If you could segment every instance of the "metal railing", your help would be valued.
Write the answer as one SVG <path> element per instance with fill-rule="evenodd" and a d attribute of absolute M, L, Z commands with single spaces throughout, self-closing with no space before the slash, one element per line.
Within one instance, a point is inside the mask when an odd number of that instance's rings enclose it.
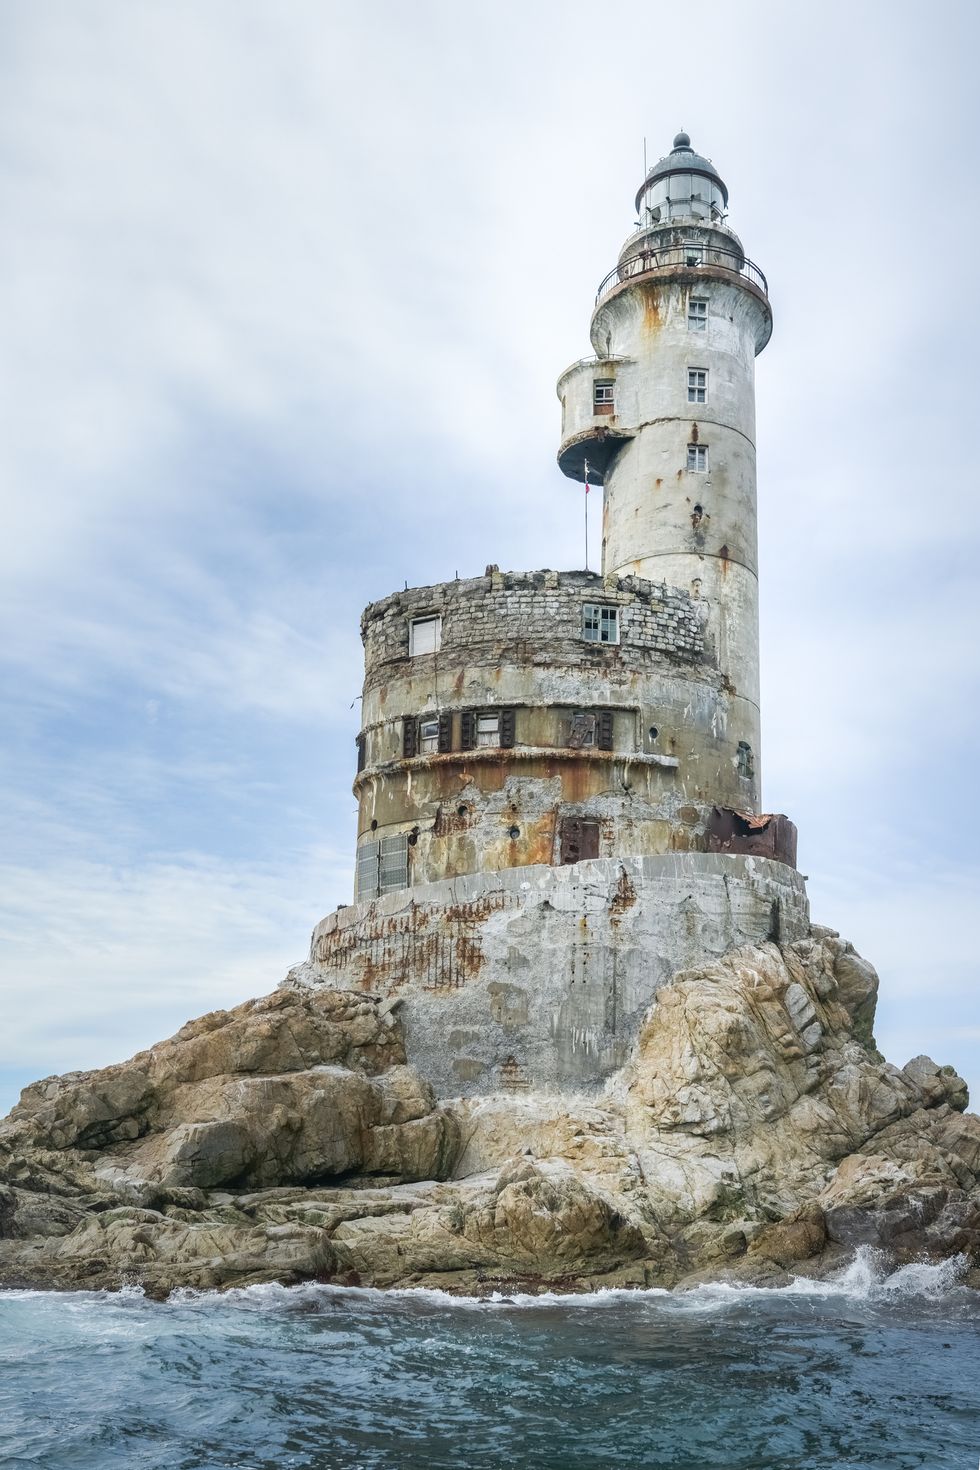
<path fill-rule="evenodd" d="M 715 245 L 698 243 L 641 251 L 620 262 L 601 282 L 596 294 L 596 305 L 622 283 L 638 275 L 673 272 L 679 269 L 697 270 L 701 266 L 722 268 L 748 281 L 768 297 L 767 281 L 761 269 L 738 251 L 726 249 Z"/>

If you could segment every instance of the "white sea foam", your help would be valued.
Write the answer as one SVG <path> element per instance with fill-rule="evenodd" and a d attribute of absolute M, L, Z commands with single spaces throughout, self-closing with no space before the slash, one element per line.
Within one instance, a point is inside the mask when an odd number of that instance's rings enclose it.
<path fill-rule="evenodd" d="M 762 1286 L 720 1280 L 672 1291 L 662 1288 L 600 1288 L 591 1292 L 493 1292 L 485 1296 L 456 1295 L 437 1288 L 382 1288 L 313 1283 L 286 1286 L 276 1283 L 264 1283 L 219 1291 L 180 1287 L 169 1294 L 169 1305 L 212 1309 L 224 1305 L 259 1311 L 304 1311 L 359 1302 L 365 1307 L 384 1310 L 396 1302 L 451 1311 L 600 1308 L 647 1302 L 685 1311 L 709 1311 L 760 1297 L 828 1299 L 838 1298 L 858 1302 L 885 1302 L 906 1299 L 938 1300 L 956 1290 L 970 1262 L 961 1254 L 939 1262 L 913 1262 L 892 1270 L 884 1253 L 862 1245 L 848 1264 L 830 1277 L 818 1279 L 796 1275 L 787 1286 Z M 115 1291 L 58 1292 L 0 1288 L 0 1303 L 30 1300 L 59 1300 L 157 1306 L 146 1299 L 142 1287 L 133 1283 Z"/>
<path fill-rule="evenodd" d="M 884 1302 L 901 1298 L 936 1300 L 956 1289 L 969 1264 L 965 1256 L 958 1255 L 938 1263 L 915 1262 L 890 1271 L 886 1255 L 862 1245 L 848 1265 L 824 1280 L 798 1276 L 785 1286 L 763 1286 L 721 1281 L 673 1291 L 662 1288 L 600 1288 L 592 1292 L 493 1292 L 485 1296 L 457 1295 L 435 1288 L 372 1288 L 313 1283 L 289 1286 L 270 1283 L 231 1289 L 223 1293 L 183 1289 L 173 1292 L 169 1301 L 179 1304 L 226 1302 L 260 1310 L 305 1309 L 358 1301 L 365 1306 L 384 1309 L 394 1302 L 458 1311 L 600 1308 L 648 1302 L 683 1310 L 708 1311 L 759 1297 L 833 1299 Z"/>

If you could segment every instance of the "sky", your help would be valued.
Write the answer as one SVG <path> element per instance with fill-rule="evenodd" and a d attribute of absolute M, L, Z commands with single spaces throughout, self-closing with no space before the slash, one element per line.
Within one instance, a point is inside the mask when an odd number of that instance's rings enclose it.
<path fill-rule="evenodd" d="M 593 294 L 629 232 L 642 171 L 684 127 L 729 184 L 731 224 L 768 277 L 776 328 L 757 366 L 765 806 L 795 819 L 814 918 L 847 936 L 881 972 L 878 1044 L 899 1065 L 922 1051 L 958 1066 L 980 1102 L 977 729 L 980 507 L 966 434 L 978 386 L 978 9 L 967 3 L 700 4 L 695 12 L 655 0 L 339 4 L 330 0 L 4 0 L 0 7 L 0 804 L 0 1112 L 36 1076 L 111 1063 L 171 1033 L 188 1017 L 272 990 L 306 950 L 312 925 L 351 895 L 361 608 L 394 589 L 483 571 L 583 565 L 581 491 L 557 471 L 559 371 L 586 352 Z"/>

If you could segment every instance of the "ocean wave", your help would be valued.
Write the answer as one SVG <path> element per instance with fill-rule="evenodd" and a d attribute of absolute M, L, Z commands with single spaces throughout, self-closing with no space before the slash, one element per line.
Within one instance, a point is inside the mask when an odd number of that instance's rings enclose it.
<path fill-rule="evenodd" d="M 909 1299 L 938 1301 L 957 1291 L 970 1262 L 961 1254 L 939 1262 L 913 1262 L 892 1269 L 885 1253 L 866 1245 L 858 1248 L 851 1262 L 826 1278 L 795 1276 L 787 1285 L 769 1286 L 727 1281 L 707 1282 L 677 1289 L 616 1287 L 584 1292 L 543 1291 L 539 1293 L 495 1291 L 483 1296 L 459 1295 L 437 1288 L 418 1287 L 384 1288 L 309 1282 L 293 1285 L 262 1283 L 223 1290 L 176 1288 L 163 1304 L 146 1298 L 142 1286 L 133 1283 L 116 1290 L 57 1292 L 18 1288 L 0 1289 L 0 1303 L 35 1299 L 116 1304 L 212 1309 L 218 1305 L 256 1311 L 312 1311 L 358 1303 L 364 1308 L 386 1311 L 394 1304 L 456 1312 L 479 1312 L 499 1310 L 598 1309 L 648 1302 L 683 1310 L 708 1311 L 761 1298 L 831 1300 L 837 1298 L 854 1302 L 885 1303 Z"/>

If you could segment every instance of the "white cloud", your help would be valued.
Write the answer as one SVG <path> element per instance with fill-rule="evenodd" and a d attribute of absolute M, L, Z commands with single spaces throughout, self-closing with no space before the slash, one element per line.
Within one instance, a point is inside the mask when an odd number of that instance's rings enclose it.
<path fill-rule="evenodd" d="M 401 584 L 502 566 L 581 564 L 580 498 L 555 470 L 557 372 L 586 351 L 591 294 L 629 230 L 644 133 L 655 157 L 684 124 L 730 182 L 733 223 L 771 280 L 777 331 L 759 366 L 766 774 L 772 803 L 796 816 L 820 912 L 878 961 L 899 1028 L 939 988 L 966 1009 L 960 978 L 970 961 L 968 834 L 978 826 L 971 748 L 976 712 L 976 557 L 980 508 L 961 449 L 975 382 L 964 344 L 980 325 L 980 304 L 959 245 L 978 225 L 971 179 L 978 17 L 961 7 L 927 30 L 884 3 L 824 5 L 819 20 L 777 4 L 700 7 L 696 54 L 712 86 L 691 86 L 690 14 L 624 0 L 612 35 L 591 4 L 498 5 L 479 11 L 433 0 L 361 10 L 295 0 L 285 13 L 253 0 L 129 5 L 11 2 L 3 14 L 0 281 L 0 575 L 7 756 L 0 779 L 7 820 L 7 920 L 16 972 L 38 998 L 30 1045 L 57 1067 L 83 1062 L 68 1038 L 92 1017 L 127 1050 L 162 993 L 192 1011 L 276 981 L 286 934 L 347 891 L 347 771 L 331 767 L 356 722 L 359 606 Z M 336 883 L 307 852 L 316 820 Z"/>

